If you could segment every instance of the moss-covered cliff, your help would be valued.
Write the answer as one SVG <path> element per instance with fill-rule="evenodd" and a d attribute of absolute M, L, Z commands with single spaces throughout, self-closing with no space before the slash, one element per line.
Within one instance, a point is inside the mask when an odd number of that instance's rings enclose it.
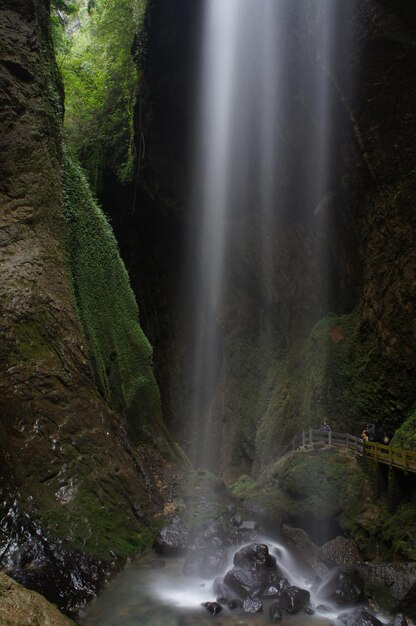
<path fill-rule="evenodd" d="M 0 166 L 2 211 L 0 218 L 1 271 L 0 302 L 1 313 L 0 434 L 2 513 L 10 523 L 1 528 L 2 565 L 27 579 L 22 569 L 33 563 L 30 585 L 54 585 L 54 566 L 69 575 L 83 560 L 74 556 L 74 549 L 88 555 L 81 584 L 93 591 L 103 580 L 103 575 L 97 576 L 93 564 L 99 558 L 110 563 L 150 543 L 161 504 L 149 469 L 133 447 L 140 439 L 167 449 L 166 434 L 161 418 L 159 393 L 151 368 L 151 348 L 139 325 L 138 310 L 111 229 L 93 200 L 80 169 L 61 153 L 62 90 L 56 69 L 49 30 L 49 3 L 45 0 L 20 0 L 1 4 L 0 76 L 2 99 L 1 121 L 2 125 Z M 19 549 L 30 540 L 31 532 L 44 538 L 39 555 Z M 68 588 L 57 601 L 69 610 L 68 599 L 74 582 L 68 577 Z M 18 519 L 27 520 L 20 525 L 11 522 Z M 107 566 L 101 561 L 102 575 Z"/>

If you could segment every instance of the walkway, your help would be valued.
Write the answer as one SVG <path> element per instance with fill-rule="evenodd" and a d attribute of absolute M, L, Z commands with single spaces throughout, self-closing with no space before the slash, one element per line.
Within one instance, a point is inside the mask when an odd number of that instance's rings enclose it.
<path fill-rule="evenodd" d="M 341 448 L 346 448 L 380 463 L 406 471 L 416 473 L 416 451 L 405 450 L 401 448 L 368 441 L 364 442 L 361 438 L 353 436 L 349 434 L 333 432 L 323 432 L 319 430 L 309 429 L 293 439 L 289 445 L 280 453 L 279 458 L 291 451 L 299 449 L 318 448 L 323 445 Z"/>

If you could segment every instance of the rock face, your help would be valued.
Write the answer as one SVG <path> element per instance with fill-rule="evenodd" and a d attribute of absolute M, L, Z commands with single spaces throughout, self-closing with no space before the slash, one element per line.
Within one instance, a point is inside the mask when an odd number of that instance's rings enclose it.
<path fill-rule="evenodd" d="M 0 615 L 1 623 L 8 626 L 22 626 L 28 624 L 38 624 L 44 626 L 75 626 L 75 623 L 70 620 L 60 613 L 54 606 L 50 604 L 39 594 L 25 589 L 3 573 L 0 573 Z"/>
<path fill-rule="evenodd" d="M 387 607 L 391 612 L 402 612 L 416 620 L 416 565 L 413 563 L 386 563 L 376 564 L 364 563 L 358 567 L 360 574 L 364 581 L 367 592 L 372 597 L 380 604 L 380 603 Z"/>
<path fill-rule="evenodd" d="M 113 237 L 102 215 L 94 212 L 84 181 L 73 169 L 67 173 L 64 199 L 62 185 L 63 163 L 61 131 L 62 92 L 55 65 L 49 31 L 48 1 L 44 0 L 15 0 L 2 2 L 0 20 L 1 143 L 0 150 L 1 207 L 0 226 L 0 311 L 2 322 L 0 332 L 0 461 L 2 469 L 2 517 L 8 521 L 0 532 L 1 566 L 11 568 L 18 579 L 35 578 L 39 554 L 22 546 L 32 541 L 28 525 L 13 524 L 14 519 L 36 517 L 39 531 L 50 547 L 62 538 L 58 553 L 61 565 L 66 564 L 71 575 L 71 552 L 81 549 L 98 564 L 100 559 L 112 561 L 152 542 L 152 519 L 158 508 L 150 493 L 156 493 L 150 473 L 133 448 L 138 433 L 164 445 L 163 427 L 144 426 L 160 419 L 157 388 L 150 370 L 150 350 L 132 379 L 122 374 L 127 342 L 140 355 L 138 313 L 132 294 L 127 315 L 129 332 L 124 333 L 125 344 L 113 340 L 112 317 L 123 318 L 124 308 L 110 284 L 114 270 L 124 286 L 129 283 Z M 86 273 L 86 257 L 71 264 L 70 253 L 76 231 L 76 216 L 81 215 L 81 205 L 93 221 L 85 232 L 103 233 L 102 262 L 116 263 L 106 277 Z M 86 292 L 97 289 L 111 295 L 111 303 L 92 310 Z M 124 409 L 128 419 L 137 424 L 148 413 L 132 441 L 130 424 L 114 411 Z M 91 332 L 96 326 L 85 324 L 85 315 L 100 317 L 101 335 Z M 88 240 L 81 254 L 94 256 L 94 245 Z M 91 588 L 95 588 L 93 566 L 90 573 Z M 65 597 L 58 604 L 70 611 Z M 30 573 L 19 573 L 24 566 Z"/>

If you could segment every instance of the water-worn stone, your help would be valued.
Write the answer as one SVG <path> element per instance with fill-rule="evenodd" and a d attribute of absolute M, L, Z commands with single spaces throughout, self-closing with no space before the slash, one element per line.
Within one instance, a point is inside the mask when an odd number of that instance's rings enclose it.
<path fill-rule="evenodd" d="M 222 606 L 217 602 L 205 602 L 200 604 L 204 607 L 213 615 L 217 615 L 220 612 L 222 611 Z"/>
<path fill-rule="evenodd" d="M 298 613 L 302 609 L 308 604 L 310 599 L 310 595 L 309 591 L 299 588 L 295 586 L 291 586 L 283 589 L 280 593 L 277 601 L 281 609 L 288 613 L 293 614 Z"/>
<path fill-rule="evenodd" d="M 235 566 L 243 569 L 260 570 L 266 571 L 267 570 L 271 570 L 276 571 L 276 558 L 269 554 L 269 550 L 267 544 L 249 544 L 251 545 L 245 546 L 235 553 L 233 561 Z"/>
<path fill-rule="evenodd" d="M 358 572 L 354 569 L 341 569 L 334 573 L 330 580 L 321 588 L 320 595 L 329 601 L 333 602 L 338 606 L 349 606 L 357 604 L 364 599 L 364 586 L 363 581 Z"/>
<path fill-rule="evenodd" d="M 249 613 L 258 613 L 263 611 L 263 604 L 259 599 L 255 598 L 246 598 L 243 603 L 242 607 L 244 612 Z"/>
<path fill-rule="evenodd" d="M 236 609 L 237 608 L 242 608 L 243 606 L 243 601 L 240 599 L 232 598 L 228 603 L 228 607 L 232 610 Z"/>
<path fill-rule="evenodd" d="M 157 553 L 161 554 L 170 555 L 172 556 L 182 554 L 186 551 L 190 534 L 189 528 L 179 517 L 175 517 L 170 524 L 162 528 L 158 536 L 155 541 L 154 546 Z"/>
<path fill-rule="evenodd" d="M 224 578 L 224 583 L 234 591 L 241 598 L 261 596 L 268 583 L 268 578 L 264 572 L 256 570 L 248 570 L 235 567 L 227 573 Z"/>
<path fill-rule="evenodd" d="M 338 620 L 342 622 L 346 626 L 383 626 L 383 623 L 374 616 L 368 612 L 364 610 L 359 609 L 351 612 L 346 612 L 338 615 Z"/>

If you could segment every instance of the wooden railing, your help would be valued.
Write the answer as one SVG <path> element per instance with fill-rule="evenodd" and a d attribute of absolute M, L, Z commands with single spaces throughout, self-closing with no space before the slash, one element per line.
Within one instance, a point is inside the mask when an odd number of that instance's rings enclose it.
<path fill-rule="evenodd" d="M 310 429 L 309 431 L 305 431 L 300 435 L 292 439 L 289 445 L 279 454 L 279 458 L 291 451 L 302 449 L 318 448 L 321 445 L 346 448 L 358 453 L 375 461 L 410 472 L 416 472 L 416 451 L 412 451 L 393 446 L 367 441 L 363 442 L 361 438 L 344 433 L 330 432 Z"/>

